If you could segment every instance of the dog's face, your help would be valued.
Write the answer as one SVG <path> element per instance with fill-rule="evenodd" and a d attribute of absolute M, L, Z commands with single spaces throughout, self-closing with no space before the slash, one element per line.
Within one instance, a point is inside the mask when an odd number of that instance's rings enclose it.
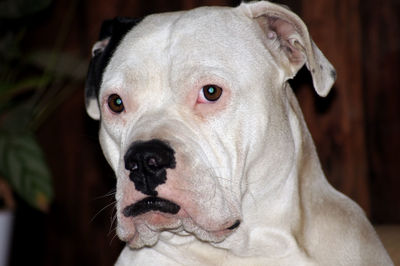
<path fill-rule="evenodd" d="M 288 41 L 282 42 L 284 36 L 294 36 L 294 22 L 289 21 L 290 16 L 280 20 L 274 8 L 274 16 L 259 20 L 253 14 L 263 6 L 255 4 L 247 4 L 237 8 L 202 8 L 189 11 L 148 16 L 141 21 L 119 20 L 113 22 L 111 33 L 95 45 L 86 92 L 88 113 L 94 118 L 101 120 L 100 140 L 103 151 L 117 178 L 117 198 L 118 236 L 134 248 L 154 244 L 162 231 L 169 231 L 183 236 L 191 234 L 202 240 L 214 242 L 222 241 L 238 228 L 243 219 L 242 200 L 251 183 L 259 186 L 267 183 L 258 181 L 263 179 L 263 169 L 269 169 L 280 155 L 265 152 L 272 146 L 277 150 L 293 150 L 293 144 L 286 132 L 290 132 L 289 123 L 283 123 L 279 133 L 268 129 L 286 120 L 283 85 L 307 60 L 307 46 L 313 47 L 310 39 L 306 45 L 300 33 L 296 35 L 302 42 L 295 45 Z M 282 8 L 272 5 L 286 14 L 291 14 Z"/>

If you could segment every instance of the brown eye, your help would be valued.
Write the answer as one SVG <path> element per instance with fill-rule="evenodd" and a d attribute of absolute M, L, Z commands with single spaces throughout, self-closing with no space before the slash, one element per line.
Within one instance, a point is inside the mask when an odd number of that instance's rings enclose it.
<path fill-rule="evenodd" d="M 120 96 L 116 94 L 113 94 L 109 96 L 108 101 L 108 105 L 110 109 L 111 110 L 116 113 L 122 113 L 120 112 L 124 111 L 124 107 L 123 102 Z"/>
<path fill-rule="evenodd" d="M 202 92 L 204 96 L 204 98 L 208 101 L 217 101 L 221 96 L 223 91 L 221 87 L 214 85 L 207 85 L 202 88 Z"/>

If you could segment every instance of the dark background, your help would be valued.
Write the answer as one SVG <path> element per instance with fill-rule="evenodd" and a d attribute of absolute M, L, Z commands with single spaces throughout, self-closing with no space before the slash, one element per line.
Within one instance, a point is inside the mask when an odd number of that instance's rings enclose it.
<path fill-rule="evenodd" d="M 287 0 L 277 2 L 285 4 L 300 15 L 306 23 L 315 42 L 337 69 L 338 79 L 330 95 L 326 99 L 318 98 L 312 88 L 310 77 L 307 71 L 302 70 L 292 83 L 298 97 L 317 147 L 323 167 L 330 182 L 338 189 L 348 195 L 360 204 L 375 224 L 389 224 L 400 223 L 399 167 L 400 133 L 400 88 L 398 80 L 400 72 L 400 0 Z M 112 265 L 123 245 L 115 235 L 115 226 L 112 222 L 114 175 L 103 158 L 97 139 L 98 123 L 89 119 L 85 114 L 83 96 L 84 82 L 80 84 L 67 88 L 70 92 L 68 97 L 52 114 L 38 132 L 39 141 L 43 147 L 53 175 L 55 198 L 48 213 L 44 214 L 32 209 L 20 201 L 17 209 L 11 260 L 11 265 Z M 107 0 L 56 0 L 46 10 L 34 15 L 29 21 L 29 30 L 23 40 L 25 49 L 45 48 L 52 49 L 58 32 L 63 31 L 67 33 L 60 43 L 63 50 L 71 52 L 88 61 L 102 21 L 118 15 L 140 17 L 150 13 L 187 9 L 202 5 L 238 5 L 239 1 L 219 0 L 161 1 Z"/>

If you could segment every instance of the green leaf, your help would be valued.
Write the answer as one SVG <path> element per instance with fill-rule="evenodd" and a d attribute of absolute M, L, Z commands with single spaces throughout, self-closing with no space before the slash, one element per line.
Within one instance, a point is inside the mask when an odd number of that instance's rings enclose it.
<path fill-rule="evenodd" d="M 16 192 L 19 195 L 31 205 L 36 208 L 44 211 L 48 209 L 49 204 L 53 197 L 53 193 L 51 179 L 51 175 L 43 153 L 40 147 L 36 141 L 33 134 L 29 132 L 14 134 L 1 130 L 0 133 L 0 170 L 1 176 L 7 180 Z"/>
<path fill-rule="evenodd" d="M 2 113 L 0 128 L 0 134 L 2 131 L 4 135 L 6 133 L 11 134 L 17 135 L 26 134 L 27 130 L 29 130 L 33 117 L 33 109 L 32 105 L 26 104 L 20 104 L 8 108 L 0 109 L 0 111 L 4 111 Z"/>
<path fill-rule="evenodd" d="M 1 36 L 0 41 L 0 55 L 2 58 L 2 64 L 5 64 L 12 60 L 16 59 L 20 59 L 22 56 L 22 54 L 20 49 L 20 45 L 21 41 L 23 35 L 24 37 L 25 31 L 21 30 L 17 33 L 11 31 L 7 31 Z M 1 1 L 0 4 L 1 6 Z"/>
<path fill-rule="evenodd" d="M 39 11 L 47 7 L 48 7 L 51 2 L 51 0 L 4 0 L 0 1 L 0 18 L 5 19 L 16 19 Z"/>
<path fill-rule="evenodd" d="M 56 51 L 54 52 L 46 50 L 41 50 L 33 52 L 27 56 L 27 62 L 39 68 L 50 71 L 56 78 L 63 78 L 70 79 L 76 81 L 81 81 L 85 79 L 87 72 L 88 65 L 88 61 L 79 57 L 73 53 L 62 51 Z"/>
<path fill-rule="evenodd" d="M 49 85 L 51 81 L 51 77 L 47 75 L 41 75 L 43 76 L 39 76 L 27 77 L 15 83 L 9 82 L 10 83 L 0 81 L 0 103 L 9 101 L 9 100 L 18 95 L 24 93 L 28 91 L 38 90 L 38 89 Z"/>

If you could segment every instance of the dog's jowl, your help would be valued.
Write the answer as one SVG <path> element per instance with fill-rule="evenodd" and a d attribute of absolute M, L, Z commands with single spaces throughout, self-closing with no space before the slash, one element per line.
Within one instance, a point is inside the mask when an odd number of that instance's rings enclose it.
<path fill-rule="evenodd" d="M 334 189 L 325 178 L 312 140 L 295 97 L 288 83 L 305 64 L 310 72 L 316 93 L 323 97 L 327 95 L 336 78 L 335 70 L 311 39 L 305 25 L 299 17 L 284 7 L 264 1 L 244 3 L 235 8 L 223 7 L 203 7 L 188 11 L 152 15 L 139 19 L 118 18 L 104 23 L 99 40 L 94 46 L 86 86 L 86 104 L 88 115 L 100 121 L 99 140 L 105 156 L 116 175 L 117 235 L 127 244 L 116 265 L 391 265 L 391 261 L 363 212 L 354 202 Z"/>

